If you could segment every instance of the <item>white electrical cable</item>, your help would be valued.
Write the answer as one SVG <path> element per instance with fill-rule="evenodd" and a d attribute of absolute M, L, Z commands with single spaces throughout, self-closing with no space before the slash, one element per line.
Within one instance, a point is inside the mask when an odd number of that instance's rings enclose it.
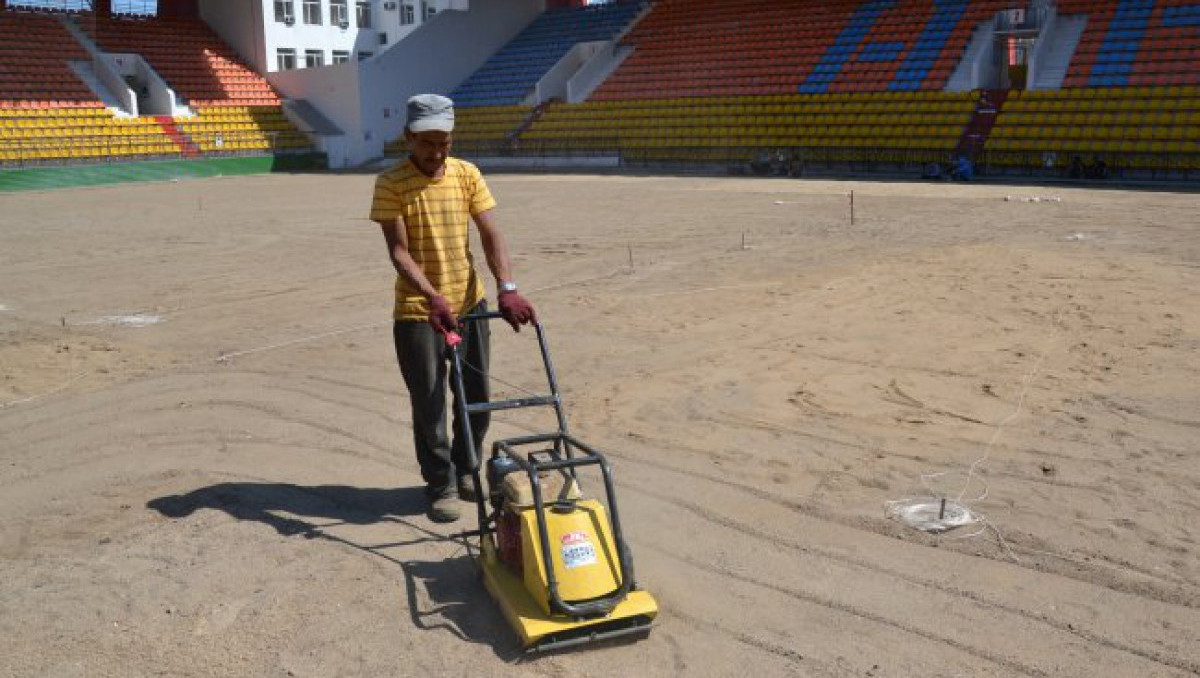
<path fill-rule="evenodd" d="M 993 531 L 1006 554 L 1018 563 L 1018 558 L 1004 538 L 1001 530 L 984 515 L 971 509 L 972 505 L 987 498 L 989 490 L 987 484 L 981 480 L 982 492 L 974 499 L 962 501 L 976 475 L 977 469 L 989 460 L 993 448 L 1003 429 L 1023 411 L 1025 399 L 1033 379 L 1039 372 L 1049 352 L 1051 343 L 1058 338 L 1061 329 L 1060 322 L 1062 314 L 1066 307 L 1065 302 L 1057 311 L 1052 323 L 1056 330 L 1047 338 L 1045 347 L 1023 379 L 1022 387 L 1013 410 L 996 424 L 995 429 L 985 446 L 984 454 L 971 463 L 961 490 L 952 501 L 932 487 L 930 481 L 951 473 L 941 472 L 921 475 L 921 482 L 930 493 L 931 497 L 909 498 L 885 502 L 885 515 L 922 531 L 939 534 L 955 528 L 973 524 L 982 524 L 981 528 L 971 533 L 954 537 L 956 539 L 967 539 L 975 537 L 989 529 Z"/>

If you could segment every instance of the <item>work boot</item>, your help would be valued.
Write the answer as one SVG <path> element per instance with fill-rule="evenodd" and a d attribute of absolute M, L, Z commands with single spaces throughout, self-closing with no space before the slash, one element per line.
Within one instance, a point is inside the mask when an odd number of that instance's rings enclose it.
<path fill-rule="evenodd" d="M 457 521 L 461 516 L 461 511 L 460 506 L 452 494 L 445 494 L 440 496 L 432 498 L 428 514 L 431 520 L 440 523 L 449 523 Z"/>
<path fill-rule="evenodd" d="M 477 501 L 478 492 L 473 475 L 459 475 L 457 479 L 457 488 L 459 500 L 471 502 Z"/>

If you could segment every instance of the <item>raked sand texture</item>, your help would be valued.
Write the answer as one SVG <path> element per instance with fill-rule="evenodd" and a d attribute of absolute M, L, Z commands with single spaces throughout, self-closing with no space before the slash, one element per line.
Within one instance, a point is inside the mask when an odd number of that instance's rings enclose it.
<path fill-rule="evenodd" d="M 425 518 L 404 389 L 390 344 L 391 268 L 379 227 L 366 220 L 372 176 L 265 176 L 0 195 L 0 677 L 671 676 L 960 676 L 1131 677 L 1196 675 L 1200 666 L 1200 222 L 1196 195 L 1074 188 L 747 179 L 489 175 L 519 280 L 543 318 L 574 434 L 609 454 L 640 582 L 658 598 L 662 612 L 650 637 L 528 660 L 486 593 L 456 526 Z M 514 396 L 544 388 L 530 335 L 495 326 L 494 389 Z M 941 497 L 962 501 L 979 522 L 939 535 L 917 531 L 884 515 L 888 502 Z M 492 439 L 553 427 L 539 412 L 497 414 Z"/>

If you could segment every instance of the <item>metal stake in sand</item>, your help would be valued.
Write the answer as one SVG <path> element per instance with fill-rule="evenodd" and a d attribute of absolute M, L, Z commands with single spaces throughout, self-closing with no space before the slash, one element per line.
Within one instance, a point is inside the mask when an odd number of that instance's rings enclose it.
<path fill-rule="evenodd" d="M 849 191 L 849 205 L 850 225 L 854 226 L 855 220 L 854 190 Z"/>
<path fill-rule="evenodd" d="M 634 269 L 634 262 L 632 252 L 632 247 L 628 245 L 628 250 L 629 270 L 632 272 Z"/>

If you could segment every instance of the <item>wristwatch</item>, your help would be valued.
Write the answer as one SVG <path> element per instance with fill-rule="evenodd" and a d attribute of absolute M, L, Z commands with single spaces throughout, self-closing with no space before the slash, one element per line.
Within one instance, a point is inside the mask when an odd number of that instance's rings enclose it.
<path fill-rule="evenodd" d="M 498 289 L 498 293 L 514 292 L 518 290 L 518 286 L 515 282 L 509 281 L 499 282 Z"/>

